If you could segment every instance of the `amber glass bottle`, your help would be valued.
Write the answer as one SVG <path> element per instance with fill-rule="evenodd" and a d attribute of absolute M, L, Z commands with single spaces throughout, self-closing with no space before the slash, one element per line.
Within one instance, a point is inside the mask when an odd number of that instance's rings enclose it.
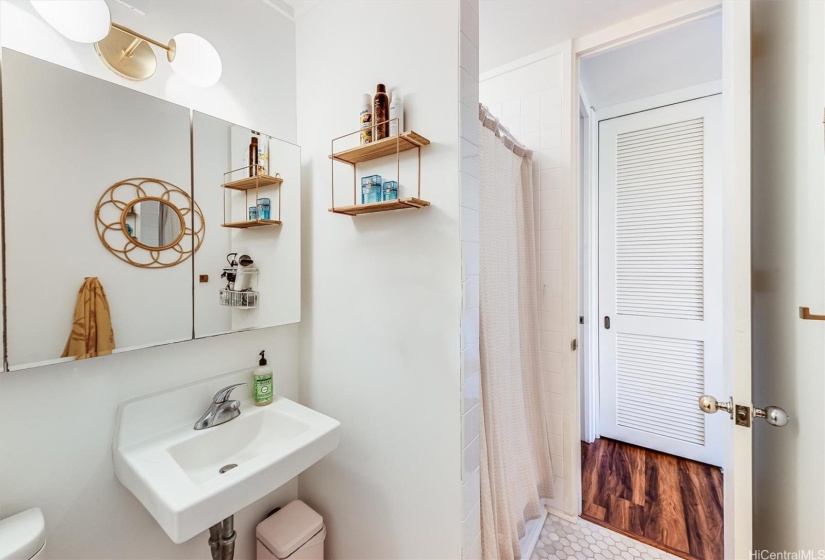
<path fill-rule="evenodd" d="M 389 118 L 389 99 L 386 93 L 386 89 L 384 84 L 378 84 L 374 100 L 374 110 L 373 119 L 376 124 L 375 131 L 374 140 L 380 140 L 389 136 L 390 123 L 388 122 Z"/>
<path fill-rule="evenodd" d="M 258 175 L 258 164 L 259 160 L 258 149 L 258 138 L 253 135 L 249 148 L 249 177 L 254 177 Z"/>

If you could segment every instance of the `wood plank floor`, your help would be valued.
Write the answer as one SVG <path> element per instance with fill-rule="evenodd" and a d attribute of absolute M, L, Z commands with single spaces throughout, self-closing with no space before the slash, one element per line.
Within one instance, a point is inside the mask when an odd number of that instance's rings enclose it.
<path fill-rule="evenodd" d="M 601 437 L 591 444 L 582 443 L 582 517 L 613 529 L 683 557 L 714 560 L 723 558 L 723 497 L 722 474 L 719 468 Z"/>

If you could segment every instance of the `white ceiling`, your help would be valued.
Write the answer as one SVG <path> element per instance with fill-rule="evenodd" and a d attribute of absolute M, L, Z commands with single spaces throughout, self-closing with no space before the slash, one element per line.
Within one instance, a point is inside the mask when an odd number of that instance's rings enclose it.
<path fill-rule="evenodd" d="M 617 49 L 581 60 L 580 78 L 590 106 L 598 109 L 722 79 L 722 29 L 721 14 L 688 23 Z"/>
<path fill-rule="evenodd" d="M 623 20 L 627 19 L 680 0 L 480 0 L 480 70 L 484 72 L 559 43 L 565 40 L 583 36 Z"/>

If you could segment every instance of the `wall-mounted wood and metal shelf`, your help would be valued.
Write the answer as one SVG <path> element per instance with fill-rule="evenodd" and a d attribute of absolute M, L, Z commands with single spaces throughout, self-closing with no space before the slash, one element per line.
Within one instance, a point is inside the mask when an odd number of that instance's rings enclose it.
<path fill-rule="evenodd" d="M 281 226 L 283 223 L 279 220 L 271 220 L 260 219 L 256 220 L 250 220 L 226 223 L 222 224 L 223 227 L 239 229 L 243 229 L 266 226 Z"/>
<path fill-rule="evenodd" d="M 332 154 L 329 157 L 335 160 L 353 165 L 417 148 L 430 144 L 430 141 L 417 133 L 413 131 L 408 131 L 395 136 L 386 138 L 353 148 Z"/>
<path fill-rule="evenodd" d="M 262 174 L 252 177 L 244 178 L 224 183 L 222 187 L 229 189 L 244 191 L 272 185 L 282 185 L 283 179 L 279 177 Z"/>
<path fill-rule="evenodd" d="M 407 131 L 400 134 L 348 149 L 335 152 L 335 142 L 354 135 L 359 135 L 362 131 L 358 130 L 333 139 L 331 143 L 331 152 L 329 157 L 331 161 L 331 188 L 332 206 L 328 212 L 353 216 L 403 209 L 418 209 L 429 206 L 431 202 L 421 199 L 421 148 L 431 143 L 428 139 L 413 131 Z M 357 165 L 366 162 L 389 156 L 396 155 L 396 178 L 400 190 L 401 186 L 400 175 L 400 153 L 416 148 L 418 157 L 418 180 L 416 196 L 363 204 L 358 204 L 357 177 Z M 345 206 L 335 206 L 335 161 L 350 165 L 353 169 L 353 204 Z M 375 125 L 387 124 L 396 119 L 392 119 Z"/>
<path fill-rule="evenodd" d="M 328 209 L 332 212 L 354 216 L 364 214 L 387 211 L 411 208 L 421 208 L 431 205 L 428 201 L 423 200 L 413 197 L 408 198 L 371 203 L 346 206 L 340 206 Z"/>
<path fill-rule="evenodd" d="M 247 166 L 224 173 L 224 180 L 222 187 L 229 190 L 240 191 L 244 193 L 244 212 L 247 216 L 250 192 L 254 190 L 254 201 L 257 208 L 261 188 L 270 187 L 277 187 L 278 211 L 277 219 L 266 219 L 260 218 L 252 220 L 228 221 L 227 212 L 226 193 L 224 196 L 223 227 L 238 229 L 244 229 L 271 226 L 281 226 L 281 186 L 284 180 L 277 174 L 273 176 L 264 173 L 231 181 L 227 180 L 236 172 L 249 173 L 251 168 Z"/>

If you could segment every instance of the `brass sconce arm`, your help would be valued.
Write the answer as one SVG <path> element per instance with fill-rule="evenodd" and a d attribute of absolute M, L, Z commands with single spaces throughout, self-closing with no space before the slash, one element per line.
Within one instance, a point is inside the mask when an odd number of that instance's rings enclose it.
<path fill-rule="evenodd" d="M 132 56 L 142 41 L 144 41 L 157 47 L 166 50 L 170 60 L 174 59 L 174 48 L 173 44 L 164 44 L 118 23 L 112 22 L 111 27 L 128 34 L 134 37 L 134 41 L 124 50 L 124 55 L 128 57 Z"/>

